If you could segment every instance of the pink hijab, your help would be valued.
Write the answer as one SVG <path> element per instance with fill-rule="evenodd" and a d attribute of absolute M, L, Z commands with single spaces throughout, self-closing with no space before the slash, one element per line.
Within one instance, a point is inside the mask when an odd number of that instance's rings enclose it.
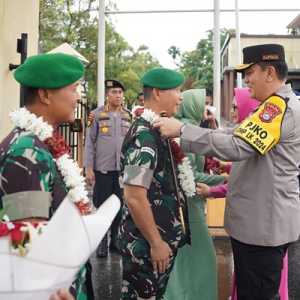
<path fill-rule="evenodd" d="M 235 93 L 235 98 L 237 106 L 239 118 L 238 121 L 239 123 L 243 121 L 252 112 L 259 106 L 260 102 L 257 100 L 253 98 L 251 98 L 250 93 L 248 88 L 236 88 L 234 89 Z"/>

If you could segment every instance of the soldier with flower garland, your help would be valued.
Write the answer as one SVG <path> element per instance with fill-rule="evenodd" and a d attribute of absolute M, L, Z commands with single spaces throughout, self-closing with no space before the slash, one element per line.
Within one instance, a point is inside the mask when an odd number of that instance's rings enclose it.
<path fill-rule="evenodd" d="M 9 217 L 11 221 L 17 220 L 34 221 L 49 219 L 65 197 L 68 192 L 81 213 L 87 213 L 90 209 L 84 183 L 84 179 L 80 174 L 80 168 L 68 157 L 68 148 L 63 140 L 56 136 L 55 132 L 59 124 L 74 121 L 74 111 L 80 96 L 77 88 L 84 73 L 84 67 L 78 59 L 72 56 L 60 53 L 54 54 L 42 54 L 29 57 L 14 73 L 14 77 L 25 89 L 25 107 L 12 113 L 11 118 L 15 127 L 0 144 L 0 206 Z M 76 298 L 82 300 L 88 299 L 86 291 L 86 268 L 82 268 L 77 280 L 71 289 Z"/>
<path fill-rule="evenodd" d="M 123 279 L 121 296 L 122 300 L 137 299 L 162 299 L 178 248 L 186 243 L 189 239 L 189 229 L 187 221 L 187 214 L 186 197 L 195 193 L 195 185 L 192 171 L 188 161 L 184 156 L 175 141 L 169 142 L 161 137 L 158 131 L 152 128 L 152 123 L 162 113 L 170 116 L 174 115 L 181 102 L 181 96 L 180 87 L 185 79 L 181 74 L 165 68 L 157 68 L 149 71 L 142 77 L 142 83 L 144 87 L 145 109 L 142 115 L 134 122 L 125 138 L 123 143 L 121 160 L 122 166 L 125 202 L 120 229 L 120 247 L 123 265 Z M 171 160 L 172 158 L 174 165 L 173 169 Z"/>

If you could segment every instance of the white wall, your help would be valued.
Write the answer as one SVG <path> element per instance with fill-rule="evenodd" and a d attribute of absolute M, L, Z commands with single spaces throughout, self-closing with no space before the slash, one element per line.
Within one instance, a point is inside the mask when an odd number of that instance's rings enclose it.
<path fill-rule="evenodd" d="M 21 37 L 21 33 L 28 33 L 28 56 L 36 54 L 38 50 L 38 35 L 39 13 L 39 0 L 0 0 L 0 140 L 2 140 L 12 128 L 12 125 L 8 116 L 9 112 L 19 107 L 20 98 L 19 97 L 20 93 L 19 84 L 14 79 L 11 72 L 8 67 L 9 63 L 18 64 L 20 63 L 20 54 L 16 52 L 17 39 Z"/>

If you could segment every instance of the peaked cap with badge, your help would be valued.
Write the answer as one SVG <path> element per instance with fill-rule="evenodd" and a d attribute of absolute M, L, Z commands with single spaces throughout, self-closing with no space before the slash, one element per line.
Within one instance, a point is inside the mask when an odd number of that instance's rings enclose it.
<path fill-rule="evenodd" d="M 125 90 L 125 88 L 123 84 L 119 81 L 112 79 L 107 79 L 109 80 L 105 80 L 105 89 L 116 88 L 121 88 L 124 92 Z"/>
<path fill-rule="evenodd" d="M 21 85 L 35 88 L 56 89 L 64 87 L 73 83 L 82 78 L 84 74 L 84 66 L 79 59 L 71 55 L 60 53 L 50 53 L 48 54 L 41 54 L 32 56 L 27 58 L 24 63 L 17 68 L 14 73 L 14 77 Z"/>
<path fill-rule="evenodd" d="M 244 71 L 253 65 L 257 63 L 264 62 L 285 62 L 285 54 L 283 46 L 278 44 L 264 44 L 262 45 L 258 45 L 246 47 L 243 50 L 243 63 L 235 67 L 235 71 L 239 72 L 243 72 Z"/>
<path fill-rule="evenodd" d="M 180 73 L 166 68 L 154 68 L 144 74 L 141 80 L 143 86 L 146 87 L 156 88 L 159 89 L 164 90 L 176 88 L 183 84 L 184 80 L 185 80 L 184 76 Z"/>

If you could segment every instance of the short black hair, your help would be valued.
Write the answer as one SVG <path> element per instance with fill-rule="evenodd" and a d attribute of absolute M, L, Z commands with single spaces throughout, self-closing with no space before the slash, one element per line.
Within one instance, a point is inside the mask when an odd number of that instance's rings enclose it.
<path fill-rule="evenodd" d="M 279 80 L 283 80 L 287 78 L 288 74 L 288 67 L 285 61 L 277 61 L 271 62 L 272 61 L 268 62 L 259 62 L 258 65 L 264 70 L 269 66 L 273 66 L 275 69 L 277 76 Z"/>
<path fill-rule="evenodd" d="M 144 96 L 144 93 L 143 92 L 139 92 L 137 98 L 141 97 L 139 96 Z"/>
<path fill-rule="evenodd" d="M 32 105 L 35 101 L 37 97 L 38 93 L 38 88 L 30 87 L 26 86 L 22 86 L 22 87 L 24 94 L 24 105 Z"/>
<path fill-rule="evenodd" d="M 148 100 L 152 97 L 153 89 L 154 88 L 150 87 L 144 86 L 143 89 L 143 93 L 145 101 L 146 100 Z"/>

